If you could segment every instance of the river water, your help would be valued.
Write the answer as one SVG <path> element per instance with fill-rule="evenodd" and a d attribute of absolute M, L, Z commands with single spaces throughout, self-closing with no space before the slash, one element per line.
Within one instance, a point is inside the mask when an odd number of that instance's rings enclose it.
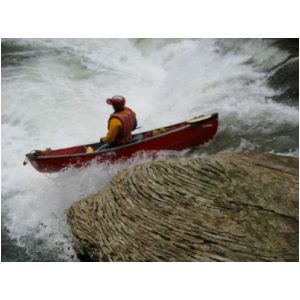
<path fill-rule="evenodd" d="M 2 101 L 1 105 L 2 153 L 1 161 L 2 261 L 76 261 L 72 248 L 71 239 L 66 219 L 66 210 L 75 202 L 100 190 L 120 169 L 151 160 L 146 156 L 138 157 L 126 163 L 114 165 L 93 165 L 81 170 L 70 169 L 62 173 L 49 175 L 39 173 L 30 166 L 23 167 L 24 154 L 34 149 L 59 148 L 94 142 L 106 133 L 107 120 L 112 108 L 105 104 L 105 99 L 116 94 L 125 95 L 128 106 L 136 111 L 142 131 L 185 120 L 199 114 L 219 112 L 220 126 L 216 138 L 203 147 L 182 152 L 175 155 L 207 155 L 223 151 L 247 152 L 252 151 L 298 156 L 298 135 L 299 119 L 298 98 L 289 98 L 280 84 L 270 85 L 270 80 L 282 62 L 289 61 L 290 52 L 268 39 L 4 39 L 2 43 Z M 293 65 L 299 64 L 297 58 Z"/>

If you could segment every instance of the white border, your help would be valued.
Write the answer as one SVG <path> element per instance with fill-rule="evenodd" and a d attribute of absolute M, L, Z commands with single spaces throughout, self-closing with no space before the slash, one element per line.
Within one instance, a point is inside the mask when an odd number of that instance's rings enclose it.
<path fill-rule="evenodd" d="M 283 1 L 275 0 L 209 0 L 205 1 L 197 0 L 108 0 L 25 0 L 3 0 L 1 4 L 0 32 L 2 37 L 70 37 L 116 37 L 126 38 L 131 37 L 201 37 L 205 38 L 232 37 L 299 37 L 299 12 L 297 0 L 287 0 Z"/>
<path fill-rule="evenodd" d="M 140 0 L 78 1 L 46 0 L 42 1 L 32 0 L 1 0 L 0 33 L 1 37 L 124 37 L 217 37 L 299 37 L 299 11 L 296 0 L 277 1 L 247 0 L 199 1 L 188 0 L 182 1 L 157 0 L 147 1 Z M 95 297 L 102 299 L 188 299 L 202 298 L 207 299 L 293 299 L 298 293 L 299 263 L 164 263 L 128 263 L 123 264 L 107 263 L 0 263 L 1 299 L 88 299 Z"/>

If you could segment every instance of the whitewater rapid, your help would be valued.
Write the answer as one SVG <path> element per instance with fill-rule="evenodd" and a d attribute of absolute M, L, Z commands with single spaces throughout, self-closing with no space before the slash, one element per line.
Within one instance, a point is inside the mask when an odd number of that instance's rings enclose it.
<path fill-rule="evenodd" d="M 2 153 L 2 224 L 12 244 L 26 249 L 26 260 L 61 260 L 66 261 L 74 259 L 65 212 L 72 203 L 99 191 L 121 169 L 150 160 L 145 156 L 117 165 L 94 165 L 81 170 L 70 169 L 63 173 L 52 175 L 40 174 L 30 166 L 23 167 L 24 154 L 34 149 L 59 148 L 94 142 L 106 134 L 107 120 L 112 108 L 105 104 L 105 99 L 118 93 L 126 97 L 128 106 L 135 110 L 142 131 L 185 120 L 199 114 L 219 112 L 220 127 L 216 138 L 205 147 L 177 155 L 205 155 L 222 151 L 253 151 L 298 156 L 299 108 L 270 100 L 282 91 L 273 89 L 267 84 L 268 71 L 288 57 L 288 53 L 271 45 L 271 41 L 256 39 L 225 40 L 211 39 L 21 39 L 3 41 L 5 58 L 2 62 L 2 101 L 1 105 Z"/>

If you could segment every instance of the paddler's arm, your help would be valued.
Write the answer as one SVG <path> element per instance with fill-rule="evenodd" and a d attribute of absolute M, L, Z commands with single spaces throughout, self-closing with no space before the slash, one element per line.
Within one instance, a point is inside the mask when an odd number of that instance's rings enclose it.
<path fill-rule="evenodd" d="M 117 118 L 111 118 L 110 122 L 109 123 L 109 130 L 106 136 L 101 138 L 100 140 L 104 143 L 107 144 L 109 144 L 115 141 L 116 138 L 120 128 L 121 128 L 122 124 L 120 120 Z"/>

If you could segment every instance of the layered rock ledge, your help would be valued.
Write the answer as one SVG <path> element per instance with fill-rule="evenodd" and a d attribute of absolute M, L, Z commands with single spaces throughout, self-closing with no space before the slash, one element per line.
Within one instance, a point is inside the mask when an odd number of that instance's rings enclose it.
<path fill-rule="evenodd" d="M 75 203 L 68 211 L 68 220 L 73 236 L 74 248 L 81 260 L 104 261 L 298 261 L 299 246 L 298 189 L 298 158 L 259 154 L 242 154 L 224 153 L 208 157 L 172 159 L 143 164 L 118 173 L 106 187 L 97 194 Z"/>

